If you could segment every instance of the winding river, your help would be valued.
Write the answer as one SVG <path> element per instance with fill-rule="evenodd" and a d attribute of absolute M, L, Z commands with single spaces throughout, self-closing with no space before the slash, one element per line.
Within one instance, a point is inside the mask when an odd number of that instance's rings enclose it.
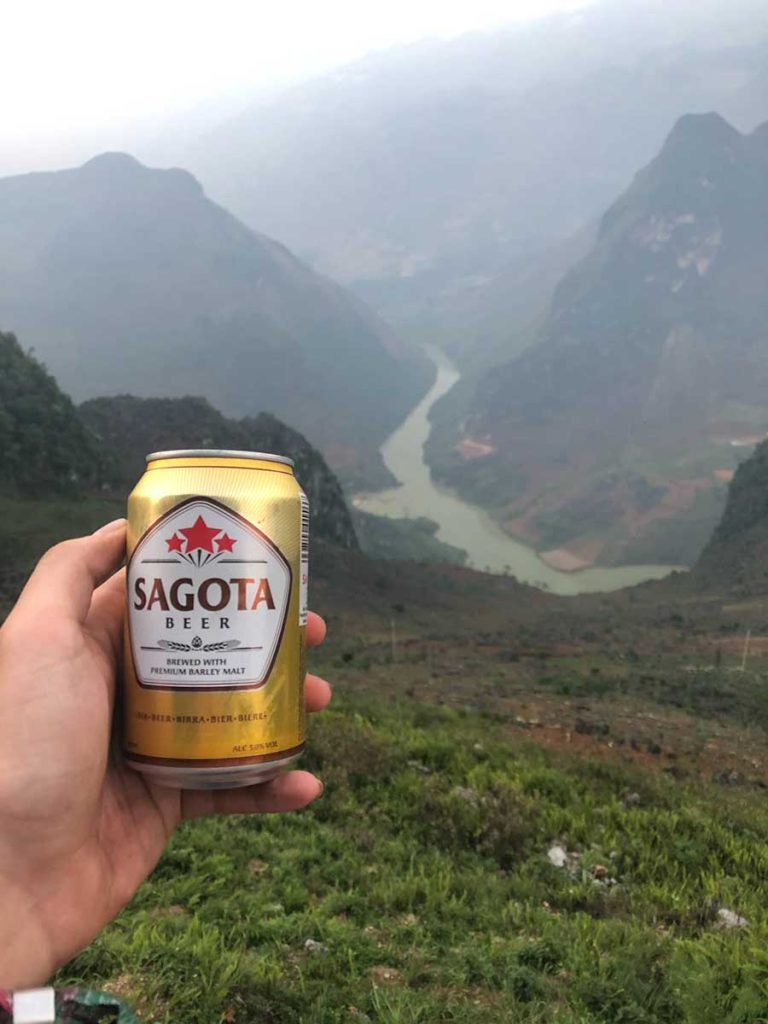
<path fill-rule="evenodd" d="M 381 451 L 385 464 L 400 482 L 400 486 L 372 494 L 360 495 L 354 500 L 357 507 L 369 512 L 393 518 L 410 517 L 426 517 L 438 523 L 437 538 L 465 550 L 471 567 L 491 572 L 509 572 L 521 581 L 564 595 L 614 590 L 667 575 L 675 567 L 654 565 L 623 566 L 614 568 L 587 568 L 572 572 L 558 571 L 541 560 L 534 549 L 506 534 L 484 510 L 466 502 L 451 492 L 434 484 L 423 456 L 423 447 L 430 433 L 429 413 L 432 407 L 459 379 L 460 373 L 439 349 L 431 346 L 424 349 L 437 366 L 437 377 L 431 389 L 382 446 Z"/>

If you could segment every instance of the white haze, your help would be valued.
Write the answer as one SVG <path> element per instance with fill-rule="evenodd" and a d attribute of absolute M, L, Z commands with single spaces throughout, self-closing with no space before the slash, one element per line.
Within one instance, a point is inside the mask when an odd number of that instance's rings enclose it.
<path fill-rule="evenodd" d="M 4 42 L 0 70 L 0 173 L 50 164 L 56 153 L 74 149 L 104 148 L 122 140 L 136 123 L 161 125 L 175 114 L 200 107 L 200 119 L 212 119 L 237 103 L 237 97 L 299 79 L 357 59 L 368 52 L 432 36 L 449 37 L 470 30 L 587 6 L 590 0 L 391 0 L 386 4 L 361 3 L 357 0 L 282 0 L 274 5 L 248 0 L 222 0 L 214 6 L 207 0 L 134 0 L 129 4 L 108 0 L 27 0 L 3 5 L 0 28 Z"/>

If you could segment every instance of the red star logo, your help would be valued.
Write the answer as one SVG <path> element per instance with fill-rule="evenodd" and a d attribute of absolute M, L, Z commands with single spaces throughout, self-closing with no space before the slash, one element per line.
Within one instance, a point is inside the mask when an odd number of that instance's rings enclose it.
<path fill-rule="evenodd" d="M 185 554 L 189 554 L 193 551 L 199 549 L 214 554 L 213 540 L 216 535 L 222 531 L 220 527 L 211 528 L 207 525 L 201 515 L 199 515 L 193 526 L 186 528 L 180 528 L 179 532 L 185 536 L 187 545 Z"/>
<path fill-rule="evenodd" d="M 224 552 L 232 552 L 236 539 L 229 537 L 226 532 L 222 536 L 215 539 L 219 549 L 219 553 Z"/>
<path fill-rule="evenodd" d="M 168 547 L 168 552 L 177 551 L 182 553 L 182 547 L 184 542 L 183 538 L 174 533 L 173 536 L 165 541 Z"/>

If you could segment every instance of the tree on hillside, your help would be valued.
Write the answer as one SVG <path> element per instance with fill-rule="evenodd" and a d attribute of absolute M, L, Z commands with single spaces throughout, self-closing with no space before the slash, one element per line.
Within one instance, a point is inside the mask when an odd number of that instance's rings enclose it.
<path fill-rule="evenodd" d="M 55 381 L 35 358 L 24 351 L 14 335 L 0 332 L 0 491 L 34 497 L 43 497 L 50 494 L 77 494 L 98 483 L 101 461 L 100 447 L 95 436 L 80 419 L 74 404 L 58 387 Z"/>

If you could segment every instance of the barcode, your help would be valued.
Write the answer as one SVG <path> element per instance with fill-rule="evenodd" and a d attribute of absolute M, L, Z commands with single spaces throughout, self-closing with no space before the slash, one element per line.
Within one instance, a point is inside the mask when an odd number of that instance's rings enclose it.
<path fill-rule="evenodd" d="M 302 493 L 301 498 L 301 554 L 302 558 L 306 558 L 308 554 L 309 544 L 309 534 L 310 516 L 308 499 Z"/>
<path fill-rule="evenodd" d="M 308 595 L 308 572 L 310 512 L 308 499 L 305 494 L 301 491 L 300 496 L 301 515 L 300 520 L 300 585 L 299 608 L 299 625 L 306 625 L 307 619 Z"/>

